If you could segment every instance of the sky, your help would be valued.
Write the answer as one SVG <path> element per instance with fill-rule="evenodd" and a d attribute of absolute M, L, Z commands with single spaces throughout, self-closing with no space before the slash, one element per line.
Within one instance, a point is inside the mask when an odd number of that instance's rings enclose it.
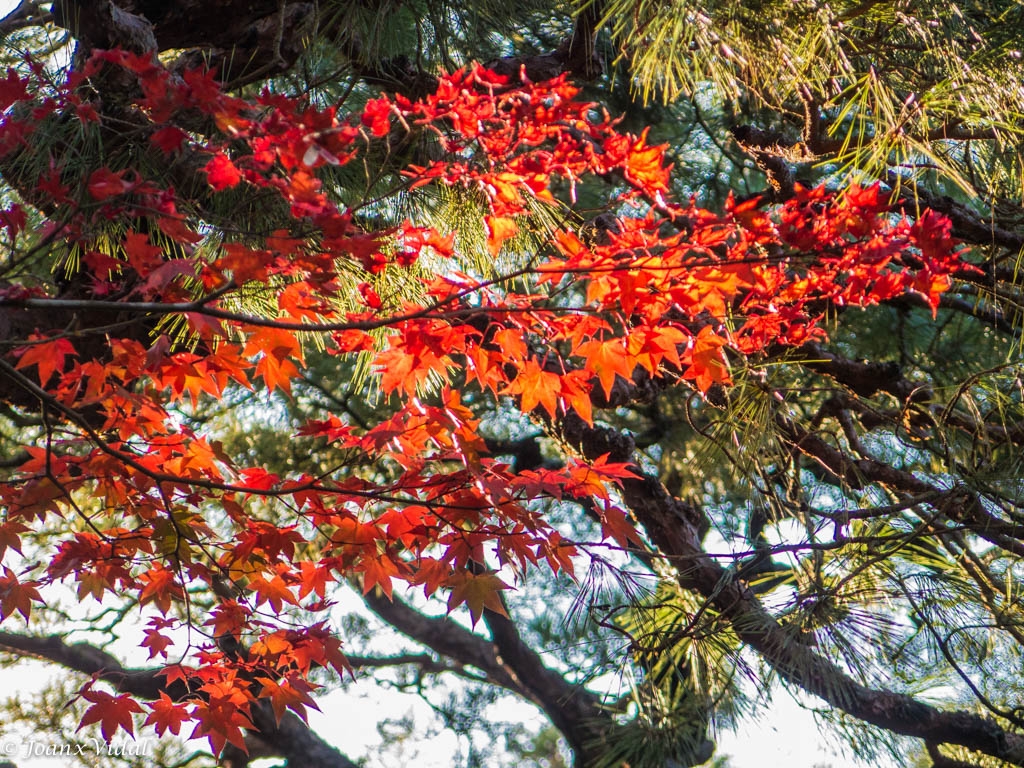
<path fill-rule="evenodd" d="M 458 738 L 449 730 L 407 741 L 396 756 L 395 750 L 382 751 L 383 739 L 377 727 L 381 721 L 410 715 L 417 724 L 437 724 L 428 705 L 416 695 L 401 693 L 375 683 L 369 674 L 365 674 L 318 698 L 320 711 L 309 710 L 309 725 L 318 734 L 352 759 L 367 758 L 367 768 L 393 768 L 395 761 L 418 768 L 452 768 L 460 752 Z M 715 756 L 729 755 L 731 768 L 854 768 L 862 764 L 847 755 L 834 755 L 835 740 L 827 744 L 819 733 L 813 715 L 788 693 L 779 691 L 760 710 L 760 718 L 746 721 L 735 731 L 723 730 L 713 735 L 719 746 Z M 0 722 L 0 761 L 11 760 L 20 768 L 63 768 L 71 765 L 70 759 L 40 753 L 51 743 L 61 743 L 48 733 L 11 732 Z M 66 674 L 56 666 L 29 659 L 10 669 L 0 670 L 0 697 L 29 697 Z M 533 706 L 508 697 L 480 716 L 538 726 L 545 720 Z M 131 666 L 147 667 L 146 652 L 133 643 L 141 636 L 127 631 L 125 641 L 104 648 Z M 351 593 L 340 598 L 337 615 L 364 610 L 358 597 Z M 396 643 L 382 639 L 374 653 L 385 655 L 401 650 Z M 147 742 L 155 740 L 152 731 L 140 730 L 135 748 L 144 749 Z M 20 615 L 3 622 L 4 631 L 22 631 Z M 277 763 L 272 760 L 253 762 L 253 768 L 266 768 Z M 124 733 L 115 737 L 114 744 L 125 744 Z M 70 604 L 76 602 L 69 588 Z M 85 639 L 72 637 L 69 641 Z"/>
<path fill-rule="evenodd" d="M 764 716 L 755 721 L 746 721 L 737 731 L 723 731 L 716 734 L 719 749 L 715 756 L 730 755 L 732 768 L 791 768 L 852 767 L 859 764 L 849 755 L 837 755 L 820 735 L 812 714 L 786 692 L 780 692 L 763 708 Z M 386 768 L 378 753 L 382 741 L 376 725 L 383 719 L 410 713 L 423 723 L 430 720 L 430 708 L 417 697 L 381 688 L 368 679 L 362 679 L 319 699 L 322 712 L 309 712 L 309 725 L 326 740 L 354 759 L 368 755 L 370 768 Z M 52 738 L 43 734 L 5 734 L 0 723 L 0 761 L 13 760 L 19 768 L 61 768 L 71 762 L 65 758 L 42 755 L 30 757 L 28 751 L 41 751 Z M 28 696 L 62 675 L 59 668 L 29 660 L 9 669 L 0 670 L 0 696 Z M 402 761 L 418 768 L 450 768 L 458 746 L 455 736 L 448 732 L 412 745 Z M 527 704 L 500 711 L 502 719 L 541 722 L 537 712 Z M 0 19 L 18 5 L 16 0 L 0 0 Z M 255 761 L 254 766 L 274 764 L 274 761 Z M 18 631 L 5 623 L 4 630 Z"/>
<path fill-rule="evenodd" d="M 715 735 L 719 746 L 716 756 L 729 755 L 732 768 L 818 768 L 829 765 L 839 768 L 859 765 L 850 755 L 835 755 L 819 734 L 813 716 L 788 694 L 779 692 L 764 709 L 764 716 L 756 722 L 745 722 L 736 732 L 724 731 Z M 429 721 L 430 709 L 417 697 L 383 689 L 366 678 L 319 698 L 321 712 L 309 711 L 309 724 L 320 736 L 353 759 L 368 756 L 368 768 L 393 768 L 395 755 L 390 753 L 387 760 L 378 755 L 382 741 L 376 725 L 385 718 L 413 714 L 418 721 Z M 25 757 L 34 742 L 48 745 L 54 738 L 45 734 L 9 734 L 0 730 L 0 760 L 13 760 L 19 768 L 64 768 L 71 761 L 57 757 Z M 426 740 L 410 743 L 402 757 L 404 765 L 414 765 L 418 768 L 451 768 L 458 746 L 456 737 L 448 731 Z M 30 695 L 62 674 L 55 667 L 34 661 L 21 664 L 17 669 L 0 670 L 0 696 Z M 500 710 L 501 719 L 539 723 L 540 719 L 528 704 Z M 140 730 L 140 749 L 151 735 Z M 253 767 L 275 764 L 272 760 L 255 762 Z"/>

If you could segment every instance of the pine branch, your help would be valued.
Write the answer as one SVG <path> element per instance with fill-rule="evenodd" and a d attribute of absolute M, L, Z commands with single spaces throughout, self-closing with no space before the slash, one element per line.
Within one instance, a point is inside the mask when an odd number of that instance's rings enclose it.
<path fill-rule="evenodd" d="M 780 676 L 852 716 L 893 732 L 935 742 L 961 745 L 1016 765 L 1024 765 L 1024 737 L 968 711 L 943 711 L 910 696 L 883 689 L 873 689 L 856 682 L 832 662 L 804 644 L 794 642 L 790 633 L 767 611 L 753 590 L 738 581 L 705 552 L 700 543 L 699 524 L 703 514 L 696 508 L 672 497 L 657 478 L 634 466 L 638 478 L 623 480 L 623 499 L 660 550 L 675 565 L 681 587 L 697 591 L 729 621 L 738 637 L 759 653 Z M 606 455 L 608 461 L 633 461 L 633 445 L 629 437 L 607 427 L 589 426 L 574 414 L 569 414 L 556 426 L 564 438 L 590 460 Z M 905 474 L 875 462 L 875 475 L 891 476 Z M 908 474 L 917 493 L 935 490 Z M 837 469 L 847 469 L 846 459 Z"/>

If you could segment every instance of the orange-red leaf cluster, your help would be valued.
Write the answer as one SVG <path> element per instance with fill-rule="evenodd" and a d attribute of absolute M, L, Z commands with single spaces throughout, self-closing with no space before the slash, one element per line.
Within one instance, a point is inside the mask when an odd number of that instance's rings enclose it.
<path fill-rule="evenodd" d="M 635 478 L 631 464 L 601 460 L 519 470 L 486 449 L 478 408 L 504 406 L 550 426 L 572 413 L 591 424 L 597 410 L 622 404 L 639 381 L 707 390 L 730 384 L 738 366 L 757 366 L 768 350 L 822 337 L 828 307 L 867 306 L 915 292 L 934 310 L 964 262 L 945 218 L 927 211 L 911 222 L 879 186 L 848 189 L 843 196 L 805 188 L 780 206 L 731 199 L 720 214 L 673 201 L 665 148 L 624 132 L 565 79 L 518 85 L 477 66 L 441 78 L 437 91 L 419 102 L 381 96 L 353 115 L 268 92 L 250 101 L 225 94 L 206 71 L 173 76 L 152 55 L 99 52 L 58 92 L 40 103 L 31 124 L 9 109 L 0 120 L 0 154 L 25 147 L 46 119 L 103 121 L 77 87 L 103 67 L 119 67 L 139 79 L 138 113 L 151 122 L 150 140 L 164 155 L 193 154 L 210 192 L 271 199 L 293 219 L 261 238 L 212 231 L 200 200 L 187 200 L 142 169 L 95 167 L 73 184 L 56 159 L 38 181 L 57 206 L 50 232 L 83 253 L 81 283 L 126 316 L 166 311 L 191 340 L 181 345 L 170 330 L 145 342 L 110 323 L 103 349 L 79 343 L 76 333 L 35 332 L 6 354 L 10 370 L 46 394 L 49 418 L 80 414 L 25 451 L 28 457 L 1 489 L 0 557 L 22 552 L 24 533 L 58 515 L 80 514 L 75 495 L 91 496 L 87 530 L 70 527 L 34 572 L 0 575 L 0 619 L 28 615 L 51 583 L 70 580 L 80 598 L 132 595 L 149 617 L 142 642 L 152 659 L 187 655 L 164 672 L 190 693 L 149 702 L 146 722 L 157 730 L 244 748 L 253 703 L 267 699 L 277 716 L 314 706 L 306 676 L 315 665 L 346 671 L 341 642 L 323 621 L 292 622 L 290 613 L 318 614 L 329 608 L 334 584 L 354 580 L 387 596 L 408 585 L 446 594 L 449 611 L 467 607 L 474 624 L 487 609 L 500 615 L 511 574 L 541 565 L 571 574 L 582 547 L 549 524 L 539 500 L 586 499 L 599 517 L 601 536 L 625 547 L 640 540 L 614 488 Z M 325 472 L 321 463 L 276 473 L 227 453 L 203 421 L 181 415 L 250 389 L 257 402 L 290 397 L 306 376 L 308 343 L 315 335 L 331 356 L 364 355 L 385 408 L 367 422 L 343 406 L 295 430 L 304 450 L 329 450 L 339 469 Z M 430 165 L 404 169 L 408 189 L 430 184 L 464 188 L 483 202 L 479 225 L 487 255 L 521 265 L 509 274 L 485 278 L 457 271 L 475 240 L 408 221 L 368 231 L 320 180 L 323 167 L 344 165 L 397 132 L 422 132 L 439 142 Z M 516 254 L 539 206 L 573 203 L 577 185 L 594 178 L 615 180 L 607 210 L 634 212 L 600 228 L 558 231 L 528 254 Z M 88 688 L 83 726 L 96 722 L 107 739 L 144 711 L 132 698 Z M 0 108 L 32 98 L 34 84 L 10 71 L 0 83 Z M 48 299 L 35 286 L 0 288 L 0 305 Z M 375 276 L 391 270 L 420 289 L 393 296 Z M 262 317 L 239 311 L 245 293 L 273 299 Z M 198 113 L 218 130 L 198 137 L 177 123 Z M 202 587 L 221 597 L 206 614 L 185 596 Z M 196 633 L 188 648 L 176 649 L 173 632 L 190 620 Z M 112 247 L 89 238 L 111 222 L 120 223 Z M 247 655 L 221 652 L 226 639 L 249 646 Z M 24 227 L 11 213 L 10 237 Z"/>

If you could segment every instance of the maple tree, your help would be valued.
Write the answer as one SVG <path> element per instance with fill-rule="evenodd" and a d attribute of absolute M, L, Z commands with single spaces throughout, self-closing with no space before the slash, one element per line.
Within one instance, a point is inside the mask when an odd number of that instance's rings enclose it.
<path fill-rule="evenodd" d="M 989 718 L 969 707 L 937 707 L 856 667 L 832 632 L 861 613 L 895 625 L 906 615 L 927 629 L 954 671 L 960 651 L 928 619 L 946 597 L 915 582 L 961 566 L 1012 646 L 1017 635 L 1012 577 L 1019 548 L 1014 485 L 961 469 L 956 480 L 919 470 L 905 454 L 930 441 L 960 462 L 950 443 L 967 437 L 992 454 L 1020 442 L 1019 379 L 1013 366 L 993 365 L 937 401 L 942 376 L 915 380 L 893 365 L 842 356 L 863 317 L 895 307 L 935 329 L 962 315 L 1003 333 L 1004 315 L 961 298 L 1010 276 L 957 231 L 957 221 L 881 183 L 793 186 L 785 195 L 730 196 L 717 212 L 676 196 L 666 148 L 585 98 L 567 75 L 538 80 L 533 61 L 465 66 L 412 93 L 373 95 L 356 109 L 265 89 L 241 92 L 223 87 L 228 63 L 167 65 L 149 45 L 83 46 L 67 77 L 56 78 L 37 59 L 9 69 L 0 87 L 0 167 L 12 191 L 0 212 L 6 249 L 0 399 L 26 422 L 0 488 L 0 647 L 49 659 L 88 676 L 73 693 L 82 727 L 97 726 L 106 741 L 150 727 L 159 735 L 201 741 L 225 764 L 239 766 L 258 754 L 284 756 L 290 764 L 352 765 L 304 724 L 322 682 L 354 676 L 357 669 L 408 663 L 503 688 L 537 705 L 559 730 L 580 766 L 698 764 L 712 756 L 707 726 L 716 701 L 741 696 L 727 679 L 746 666 L 745 648 L 778 677 L 861 722 L 925 741 L 941 766 L 940 744 L 1024 765 L 1019 717 L 975 691 Z M 508 596 L 539 577 L 586 585 L 615 558 L 641 564 L 659 583 L 650 595 L 590 610 L 597 625 L 629 642 L 619 653 L 638 668 L 634 710 L 562 675 L 521 638 Z M 643 418 L 665 430 L 667 408 L 742 471 L 723 497 L 748 496 L 742 546 L 732 551 L 711 491 L 679 493 L 640 442 Z M 322 370 L 339 378 L 368 405 L 360 410 L 336 394 L 281 429 L 305 448 L 296 461 L 269 463 L 225 445 L 222 419 L 261 420 L 235 403 L 295 404 Z M 127 668 L 109 654 L 26 632 L 68 592 L 87 605 L 123 604 L 135 619 L 146 669 Z M 376 614 L 444 659 L 377 660 L 348 652 L 334 610 L 344 586 L 354 587 Z M 423 210 L 394 216 L 393 201 L 430 193 L 450 196 L 468 212 L 456 228 L 433 223 Z M 346 200 L 344 173 L 377 165 L 373 194 Z M 100 141 L 108 150 L 85 170 L 68 163 L 76 141 Z M 773 437 L 760 447 L 730 419 L 745 407 Z M 661 747 L 626 753 L 625 718 Z M 503 440 L 495 424 L 516 419 L 527 426 Z M 421 597 L 442 607 L 433 618 L 409 606 Z M 39 152 L 43 135 L 59 135 L 58 151 Z M 1003 398 L 971 389 L 985 379 Z"/>

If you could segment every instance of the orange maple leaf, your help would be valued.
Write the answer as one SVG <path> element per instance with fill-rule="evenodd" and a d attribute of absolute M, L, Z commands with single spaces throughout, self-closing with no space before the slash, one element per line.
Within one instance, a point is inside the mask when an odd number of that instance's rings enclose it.
<path fill-rule="evenodd" d="M 363 594 L 368 593 L 375 586 L 379 586 L 388 599 L 392 599 L 392 577 L 400 575 L 396 563 L 384 554 L 378 555 L 368 555 L 363 558 L 355 570 L 363 572 Z"/>
<path fill-rule="evenodd" d="M 37 334 L 31 334 L 28 340 L 33 344 L 21 348 L 16 352 L 21 355 L 15 368 L 20 369 L 33 365 L 37 365 L 41 385 L 46 386 L 54 373 L 63 372 L 68 355 L 76 355 L 76 351 L 68 339 L 61 337 L 46 341 L 44 336 Z"/>
<path fill-rule="evenodd" d="M 507 618 L 509 618 L 501 599 L 501 591 L 510 588 L 493 572 L 478 574 L 463 571 L 455 574 L 449 579 L 448 584 L 452 589 L 448 602 L 449 613 L 464 602 L 468 607 L 474 627 L 485 608 Z"/>
<path fill-rule="evenodd" d="M 691 355 L 691 366 L 683 373 L 683 379 L 696 379 L 696 385 L 700 392 L 705 393 L 716 382 L 727 384 L 731 383 L 728 365 L 722 349 L 727 344 L 726 340 L 718 336 L 709 326 L 705 326 L 698 334 L 695 340 Z"/>
<path fill-rule="evenodd" d="M 294 711 L 303 721 L 307 720 L 305 709 L 309 707 L 319 711 L 319 707 L 308 693 L 316 687 L 304 681 L 297 673 L 293 673 L 279 683 L 267 677 L 257 677 L 256 680 L 263 685 L 263 690 L 259 693 L 259 698 L 269 698 L 278 724 L 288 708 Z"/>
<path fill-rule="evenodd" d="M 158 700 L 148 703 L 151 711 L 143 725 L 153 725 L 158 737 L 168 731 L 175 736 L 179 733 L 183 723 L 191 718 L 185 705 L 173 701 L 165 692 L 161 692 Z"/>
<path fill-rule="evenodd" d="M 298 601 L 280 576 L 274 576 L 270 579 L 257 575 L 252 578 L 249 583 L 249 588 L 256 593 L 256 601 L 257 605 L 268 602 L 275 613 L 280 613 L 284 603 L 298 606 Z"/>
<path fill-rule="evenodd" d="M 523 364 L 514 380 L 510 382 L 503 393 L 509 395 L 521 395 L 520 409 L 527 414 L 534 409 L 541 404 L 551 417 L 555 418 L 561 385 L 559 374 L 543 370 L 535 360 L 528 360 Z"/>
<path fill-rule="evenodd" d="M 170 610 L 172 599 L 183 599 L 184 595 L 181 585 L 177 581 L 177 576 L 174 571 L 159 564 L 138 576 L 145 585 L 140 594 L 139 600 L 140 606 L 152 601 L 164 615 Z"/>
<path fill-rule="evenodd" d="M 278 388 L 290 394 L 290 380 L 300 375 L 294 361 L 304 362 L 300 343 L 293 333 L 284 329 L 264 327 L 257 330 L 246 341 L 244 352 L 246 356 L 260 356 L 256 366 L 256 374 L 262 377 L 269 391 Z"/>
<path fill-rule="evenodd" d="M 518 231 L 518 227 L 514 219 L 508 217 L 486 216 L 485 221 L 487 233 L 487 245 L 489 253 L 493 257 L 497 257 L 504 243 L 515 235 Z"/>
<path fill-rule="evenodd" d="M 586 358 L 586 367 L 597 375 L 605 394 L 606 398 L 610 398 L 612 388 L 617 375 L 629 382 L 636 362 L 629 358 L 624 340 L 615 337 L 602 341 L 597 339 L 585 342 L 577 348 L 576 354 Z"/>

